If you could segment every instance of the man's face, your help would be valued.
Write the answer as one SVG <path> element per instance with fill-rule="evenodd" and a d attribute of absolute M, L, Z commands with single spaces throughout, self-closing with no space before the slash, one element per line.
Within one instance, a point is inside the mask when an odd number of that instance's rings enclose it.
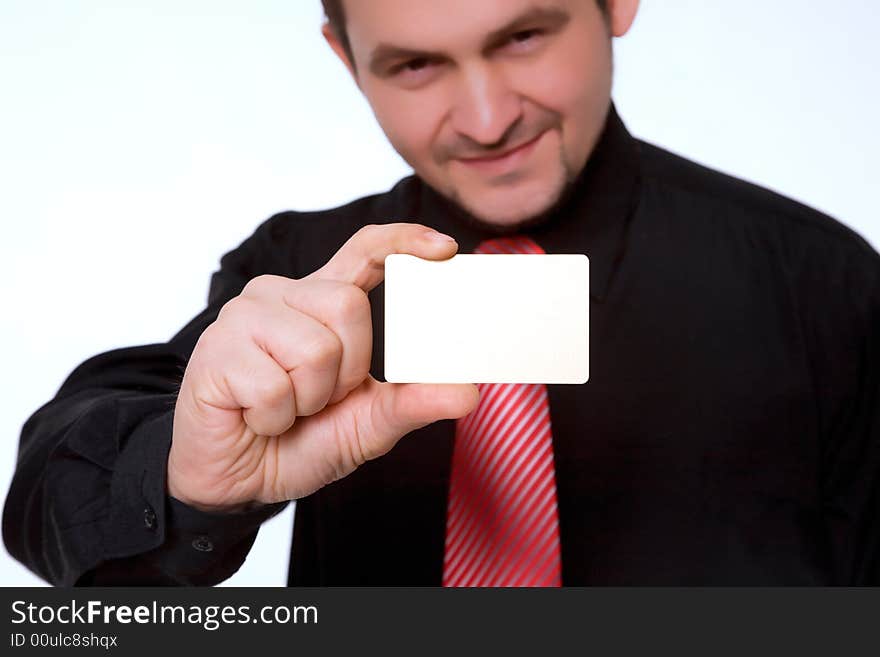
<path fill-rule="evenodd" d="M 481 221 L 500 227 L 515 226 L 550 210 L 580 172 L 600 134 L 610 102 L 612 59 L 608 22 L 593 0 L 345 0 L 346 24 L 354 60 L 356 80 L 393 147 L 423 180 Z"/>

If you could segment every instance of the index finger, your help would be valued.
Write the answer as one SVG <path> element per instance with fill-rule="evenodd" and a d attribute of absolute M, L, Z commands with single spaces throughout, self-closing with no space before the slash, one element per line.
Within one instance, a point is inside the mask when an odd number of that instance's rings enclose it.
<path fill-rule="evenodd" d="M 455 254 L 458 248 L 457 242 L 451 237 L 421 224 L 410 223 L 369 224 L 356 232 L 331 258 L 324 266 L 304 278 L 333 280 L 353 284 L 368 292 L 384 280 L 384 259 L 390 254 L 403 253 L 434 260 L 443 260 Z"/>

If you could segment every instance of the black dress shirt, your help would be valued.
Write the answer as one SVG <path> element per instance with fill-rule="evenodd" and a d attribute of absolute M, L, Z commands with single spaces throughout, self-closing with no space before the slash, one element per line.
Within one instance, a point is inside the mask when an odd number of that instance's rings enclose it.
<path fill-rule="evenodd" d="M 695 164 L 631 137 L 612 108 L 602 137 L 567 200 L 547 222 L 527 232 L 548 253 L 587 253 L 591 264 L 591 377 L 585 385 L 549 385 L 565 585 L 849 585 L 880 584 L 880 257 L 862 238 L 835 220 L 789 199 Z M 413 175 L 398 182 L 391 190 L 322 212 L 285 212 L 268 219 L 238 248 L 225 255 L 212 278 L 207 308 L 167 343 L 115 350 L 91 358 L 71 373 L 54 398 L 34 413 L 23 427 L 17 467 L 4 511 L 3 535 L 11 554 L 55 584 L 209 584 L 224 580 L 243 563 L 260 523 L 284 507 L 280 503 L 233 515 L 200 513 L 165 495 L 165 473 L 176 392 L 197 338 L 249 279 L 264 272 L 300 278 L 321 266 L 361 225 L 414 220 L 455 236 L 464 254 L 491 236 Z M 440 584 L 454 420 L 444 420 L 411 433 L 386 455 L 297 503 L 289 583 L 299 585 Z M 374 327 L 373 375 L 383 381 L 383 285 L 371 292 Z"/>

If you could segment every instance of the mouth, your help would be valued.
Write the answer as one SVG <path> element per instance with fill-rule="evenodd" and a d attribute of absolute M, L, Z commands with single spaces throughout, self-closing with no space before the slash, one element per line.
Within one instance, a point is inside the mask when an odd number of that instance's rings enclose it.
<path fill-rule="evenodd" d="M 496 156 L 475 158 L 459 158 L 458 161 L 471 169 L 491 174 L 501 174 L 511 171 L 521 164 L 531 153 L 546 132 L 545 131 L 528 141 L 506 152 Z"/>

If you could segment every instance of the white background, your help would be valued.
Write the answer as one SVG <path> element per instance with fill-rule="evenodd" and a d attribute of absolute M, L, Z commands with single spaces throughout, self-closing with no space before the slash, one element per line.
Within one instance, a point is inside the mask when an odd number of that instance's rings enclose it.
<path fill-rule="evenodd" d="M 210 275 L 222 254 L 236 246 L 263 220 L 278 210 L 324 208 L 388 188 L 410 170 L 386 142 L 365 102 L 320 35 L 321 12 L 319 0 L 140 0 L 0 0 L 0 298 L 3 304 L 0 345 L 4 374 L 0 383 L 0 484 L 5 498 L 23 421 L 55 392 L 68 373 L 87 357 L 112 348 L 167 340 L 203 307 Z M 829 213 L 880 246 L 880 223 L 874 206 L 877 181 L 880 40 L 875 39 L 880 10 L 871 0 L 734 0 L 722 1 L 646 0 L 630 34 L 616 43 L 615 103 L 631 132 L 703 163 L 765 185 Z M 247 562 L 229 584 L 278 585 L 285 583 L 292 516 L 290 511 L 264 526 Z M 0 554 L 0 584 L 24 586 L 41 582 L 5 553 Z"/>

